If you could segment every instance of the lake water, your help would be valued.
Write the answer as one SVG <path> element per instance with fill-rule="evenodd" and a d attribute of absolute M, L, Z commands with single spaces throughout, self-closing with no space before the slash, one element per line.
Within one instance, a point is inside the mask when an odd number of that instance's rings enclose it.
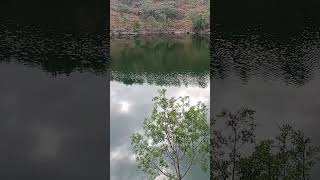
<path fill-rule="evenodd" d="M 207 39 L 197 37 L 186 36 L 182 37 L 141 37 L 133 39 L 111 40 L 111 57 L 112 79 L 110 86 L 110 93 L 111 139 L 110 147 L 111 169 L 110 176 L 112 180 L 124 180 L 131 179 L 138 180 L 146 178 L 142 172 L 138 170 L 135 160 L 130 148 L 130 135 L 135 132 L 142 130 L 144 117 L 150 114 L 152 109 L 152 97 L 157 96 L 157 90 L 164 88 L 167 89 L 168 96 L 189 96 L 193 104 L 202 100 L 209 108 L 209 103 L 210 93 L 209 89 L 210 85 L 209 80 L 209 45 Z M 195 179 L 201 179 L 205 180 L 210 179 L 208 175 L 195 168 L 187 177 L 188 180 Z"/>
<path fill-rule="evenodd" d="M 293 36 L 286 36 L 282 38 L 266 33 L 262 33 L 258 30 L 248 30 L 247 33 L 230 33 L 227 35 L 219 32 L 215 35 L 213 67 L 211 71 L 212 75 L 211 88 L 211 110 L 213 114 L 220 112 L 224 109 L 228 109 L 234 111 L 242 107 L 247 107 L 256 111 L 255 115 L 258 126 L 256 130 L 258 139 L 274 138 L 278 132 L 277 125 L 288 123 L 301 130 L 309 137 L 314 145 L 320 145 L 320 134 L 319 130 L 320 122 L 320 108 L 319 104 L 320 100 L 319 92 L 320 88 L 320 29 L 314 26 L 304 28 Z M 312 179 L 320 179 L 319 164 L 312 171 Z"/>
<path fill-rule="evenodd" d="M 98 34 L 79 32 L 64 33 L 32 26 L 19 26 L 14 23 L 0 23 L 0 135 L 0 179 L 66 180 L 75 179 L 81 180 L 96 179 L 106 179 L 107 175 L 106 148 L 106 140 L 105 136 L 107 124 L 106 120 L 108 116 L 106 112 L 107 105 L 106 56 L 105 37 Z"/>

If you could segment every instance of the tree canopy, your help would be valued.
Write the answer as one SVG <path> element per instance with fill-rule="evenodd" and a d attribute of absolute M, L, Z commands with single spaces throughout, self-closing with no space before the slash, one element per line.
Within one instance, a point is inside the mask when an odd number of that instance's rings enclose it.
<path fill-rule="evenodd" d="M 211 130 L 212 135 L 211 142 L 211 179 L 217 180 L 223 179 L 258 180 L 276 180 L 280 179 L 291 180 L 305 180 L 311 178 L 311 169 L 317 165 L 320 157 L 320 147 L 312 145 L 311 139 L 304 134 L 301 130 L 295 128 L 289 124 L 285 124 L 278 127 L 279 131 L 278 135 L 271 139 L 267 139 L 257 140 L 255 131 L 256 125 L 254 115 L 254 111 L 247 108 L 242 108 L 236 112 L 224 111 L 218 114 L 213 118 Z M 223 122 L 221 128 L 219 122 Z"/>
<path fill-rule="evenodd" d="M 206 104 L 199 102 L 195 105 L 191 105 L 188 96 L 176 98 L 172 97 L 170 98 L 166 97 L 166 89 L 158 90 L 159 95 L 153 98 L 154 105 L 151 114 L 145 118 L 143 125 L 144 133 L 135 133 L 131 135 L 132 145 L 132 149 L 135 155 L 138 166 L 150 179 L 154 179 L 161 174 L 172 180 L 181 180 L 187 175 L 191 168 L 197 165 L 205 172 L 208 170 L 209 129 L 208 114 Z"/>

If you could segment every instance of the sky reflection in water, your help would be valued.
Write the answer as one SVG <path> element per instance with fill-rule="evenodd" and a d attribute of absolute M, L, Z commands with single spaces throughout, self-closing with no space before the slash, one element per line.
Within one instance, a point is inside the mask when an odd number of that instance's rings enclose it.
<path fill-rule="evenodd" d="M 0 110 L 0 161 L 0 179 L 11 179 L 56 180 L 75 179 L 79 180 L 96 179 L 106 179 L 107 175 L 106 163 L 105 142 L 107 96 L 106 91 L 106 72 L 104 36 L 90 33 L 75 34 L 71 33 L 59 32 L 49 29 L 42 29 L 32 26 L 19 26 L 15 23 L 9 24 L 1 23 L 0 28 Z"/>

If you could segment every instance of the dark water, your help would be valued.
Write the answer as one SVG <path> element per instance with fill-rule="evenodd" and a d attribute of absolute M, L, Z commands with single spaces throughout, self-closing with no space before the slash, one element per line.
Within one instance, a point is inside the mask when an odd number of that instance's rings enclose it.
<path fill-rule="evenodd" d="M 272 138 L 279 133 L 277 126 L 283 124 L 290 124 L 304 132 L 306 136 L 311 138 L 312 144 L 316 145 L 320 145 L 320 134 L 318 130 L 320 123 L 319 105 L 320 99 L 319 93 L 320 75 L 320 29 L 315 25 L 310 25 L 293 35 L 280 38 L 263 30 L 247 30 L 247 33 L 232 33 L 220 32 L 215 34 L 213 48 L 213 56 L 211 70 L 212 79 L 211 80 L 211 110 L 213 115 L 225 109 L 235 111 L 242 107 L 247 107 L 256 111 L 255 115 L 258 126 L 256 131 L 258 139 Z M 312 171 L 311 179 L 320 179 L 319 167 L 319 163 Z"/>
<path fill-rule="evenodd" d="M 247 107 L 255 111 L 255 118 L 258 125 L 256 131 L 258 139 L 274 138 L 279 132 L 276 126 L 284 124 L 291 124 L 294 128 L 299 129 L 309 137 L 313 145 L 320 145 L 320 134 L 318 130 L 320 123 L 319 104 L 320 96 L 318 95 L 320 78 L 320 45 L 320 16 L 318 12 L 319 2 L 312 0 L 278 0 L 265 0 L 257 1 L 251 0 L 239 1 L 226 0 L 213 2 L 213 12 L 211 64 L 211 116 L 225 109 L 235 111 L 242 107 Z M 319 164 L 311 171 L 311 179 L 320 179 Z"/>
<path fill-rule="evenodd" d="M 110 84 L 110 103 L 111 107 L 110 111 L 111 119 L 111 142 L 110 147 L 111 169 L 110 176 L 112 180 L 142 179 L 146 178 L 141 171 L 138 171 L 136 162 L 130 147 L 130 135 L 135 132 L 142 130 L 144 117 L 150 114 L 152 109 L 152 97 L 158 95 L 157 90 L 164 88 L 167 89 L 168 96 L 189 96 L 192 103 L 201 101 L 209 106 L 209 89 L 210 85 L 209 80 L 209 45 L 207 39 L 197 37 L 186 36 L 182 37 L 142 37 L 134 39 L 111 40 L 111 54 L 112 80 Z M 209 179 L 208 174 L 203 173 L 195 167 L 185 179 Z M 156 179 L 162 179 L 161 176 Z"/>
<path fill-rule="evenodd" d="M 108 94 L 106 90 L 107 86 L 106 76 L 107 72 L 106 57 L 106 38 L 100 34 L 89 32 L 63 32 L 31 25 L 21 25 L 5 22 L 0 25 L 0 139 L 0 179 L 12 180 L 25 179 L 43 180 L 98 179 L 107 179 L 106 128 Z"/>
<path fill-rule="evenodd" d="M 268 32 L 278 36 L 277 38 L 294 34 L 299 33 L 299 31 L 308 26 L 310 22 L 320 25 L 320 14 L 318 9 L 320 2 L 316 0 L 258 0 L 260 1 L 252 0 L 235 1 L 233 0 L 219 0 L 212 3 L 211 11 L 212 25 L 212 31 L 232 32 L 237 33 L 246 31 L 250 28 L 262 27 L 264 32 Z"/>
<path fill-rule="evenodd" d="M 97 0 L 91 0 L 90 2 L 86 0 L 45 0 L 47 1 L 37 0 L 22 1 L 18 0 L 2 0 L 0 3 L 0 20 L 5 21 L 9 20 L 22 25 L 40 25 L 46 27 L 50 27 L 63 32 L 67 29 L 74 32 L 81 31 L 86 31 L 98 33 L 106 33 L 106 29 L 109 28 L 108 17 L 108 13 L 109 1 Z"/>

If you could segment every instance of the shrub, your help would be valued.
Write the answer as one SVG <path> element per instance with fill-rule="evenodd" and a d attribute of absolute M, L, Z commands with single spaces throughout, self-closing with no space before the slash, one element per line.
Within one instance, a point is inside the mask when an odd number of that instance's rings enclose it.
<path fill-rule="evenodd" d="M 156 10 L 154 14 L 155 19 L 159 22 L 164 23 L 168 20 L 166 14 L 160 11 Z"/>
<path fill-rule="evenodd" d="M 119 4 L 120 3 L 127 5 L 131 5 L 132 4 L 132 0 L 119 0 Z"/>
<path fill-rule="evenodd" d="M 127 6 L 127 5 L 120 2 L 117 4 L 117 10 L 120 14 L 121 17 L 123 17 L 124 13 L 128 13 L 129 11 L 129 6 Z"/>
<path fill-rule="evenodd" d="M 149 10 L 151 7 L 151 1 L 149 0 L 143 0 L 143 4 L 142 9 L 144 15 L 146 15 Z"/>
<path fill-rule="evenodd" d="M 198 32 L 205 29 L 209 27 L 208 17 L 209 17 L 207 13 L 206 12 L 203 12 L 199 13 L 195 13 L 191 14 L 191 18 L 193 27 L 193 30 L 196 32 Z"/>
<path fill-rule="evenodd" d="M 147 23 L 148 21 L 152 26 L 156 26 L 158 22 L 156 20 L 153 16 L 149 16 L 147 19 Z"/>
<path fill-rule="evenodd" d="M 133 26 L 133 30 L 134 32 L 139 33 L 141 29 L 140 21 L 139 20 L 135 20 Z"/>
<path fill-rule="evenodd" d="M 177 11 L 175 6 L 171 4 L 164 4 L 160 6 L 158 10 L 165 14 L 167 16 L 165 17 L 171 18 L 175 18 L 177 15 Z"/>
<path fill-rule="evenodd" d="M 177 14 L 176 6 L 175 8 L 174 4 L 166 3 L 162 4 L 158 7 L 152 7 L 150 1 L 145 1 L 144 4 L 143 8 L 143 12 L 144 18 L 148 19 L 151 15 L 156 21 L 163 23 L 164 23 L 176 17 L 178 13 Z"/>

